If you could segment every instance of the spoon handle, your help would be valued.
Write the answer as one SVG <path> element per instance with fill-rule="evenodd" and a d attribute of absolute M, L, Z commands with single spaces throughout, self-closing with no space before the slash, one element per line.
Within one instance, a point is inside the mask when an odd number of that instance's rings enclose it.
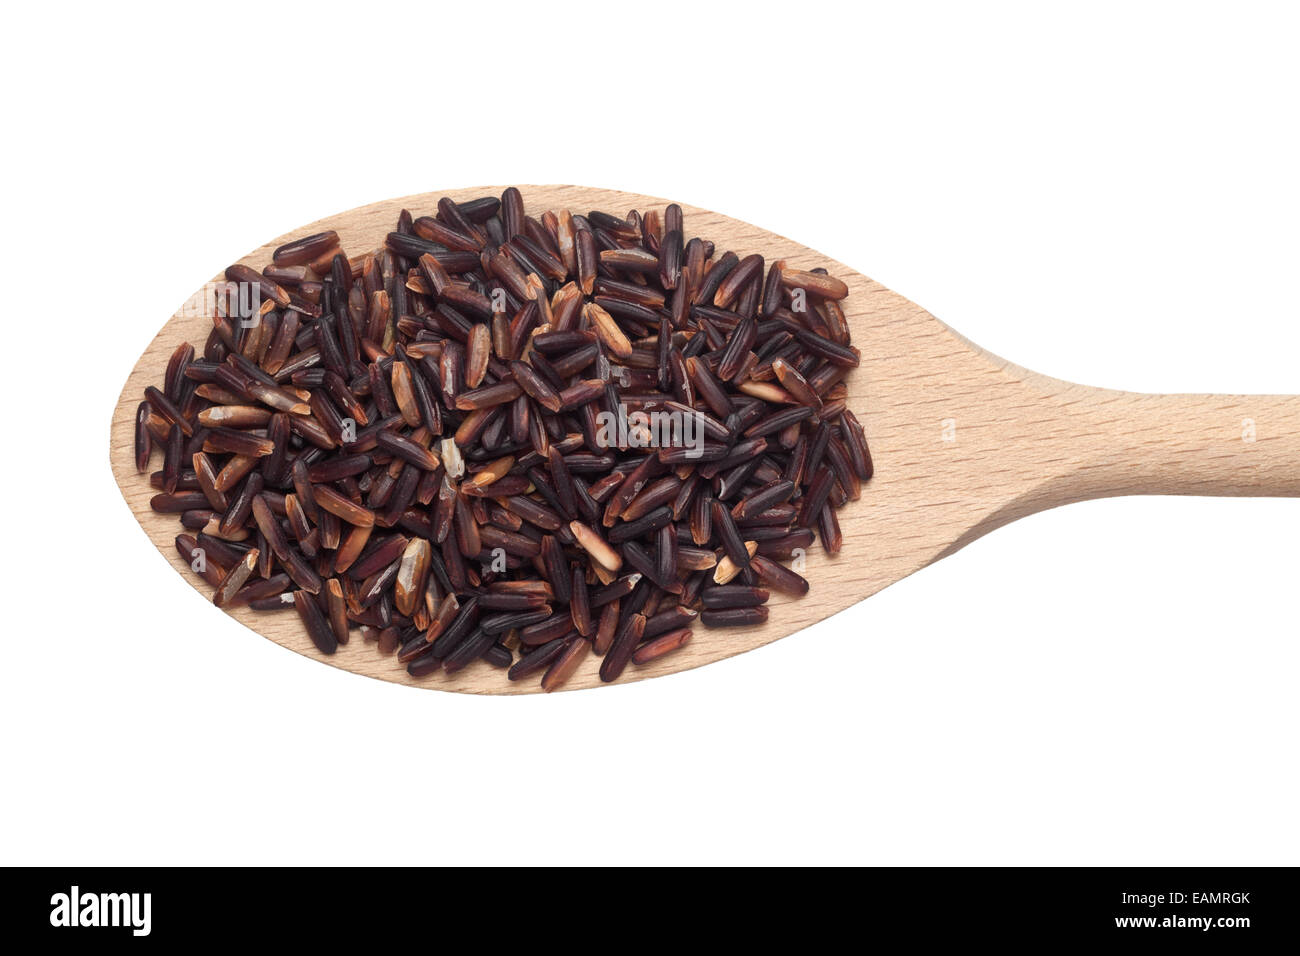
<path fill-rule="evenodd" d="M 1054 491 L 1062 496 L 1062 501 L 1131 494 L 1280 497 L 1300 497 L 1300 396 L 1164 394 L 1160 395 L 1081 389 L 1076 401 L 1070 401 L 1062 408 L 1075 430 L 1068 441 L 1073 467 L 1067 470 Z"/>

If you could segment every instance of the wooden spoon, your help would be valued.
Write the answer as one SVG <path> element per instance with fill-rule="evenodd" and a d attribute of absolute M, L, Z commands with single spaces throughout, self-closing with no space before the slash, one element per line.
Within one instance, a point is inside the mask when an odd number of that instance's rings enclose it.
<path fill-rule="evenodd" d="M 707 664 L 772 642 L 840 611 L 1012 520 L 1065 503 L 1113 495 L 1300 496 L 1300 396 L 1153 395 L 1082 387 L 1025 370 L 979 348 L 919 307 L 861 274 L 782 236 L 714 212 L 683 206 L 688 233 L 712 239 L 719 249 L 786 260 L 793 268 L 825 267 L 848 284 L 849 296 L 843 304 L 863 363 L 848 378 L 849 406 L 864 424 L 875 464 L 875 478 L 838 514 L 845 542 L 838 558 L 827 558 L 818 544 L 809 551 L 805 573 L 813 587 L 802 600 L 773 595 L 768 623 L 751 629 L 709 629 L 697 625 L 691 644 L 645 667 L 629 666 L 619 682 L 659 676 Z M 130 373 L 113 416 L 110 452 L 114 474 L 128 504 L 152 541 L 183 578 L 210 600 L 210 590 L 180 559 L 174 547 L 178 517 L 151 512 L 148 501 L 156 492 L 133 463 L 134 412 L 146 386 L 160 383 L 169 356 L 183 340 L 202 348 L 211 319 L 181 312 L 165 324 Z M 251 629 L 294 651 L 356 673 L 415 686 L 484 694 L 527 694 L 539 690 L 536 678 L 510 683 L 502 672 L 480 661 L 458 674 L 412 679 L 401 664 L 357 637 L 328 658 L 317 652 L 294 612 L 261 613 L 242 608 L 231 613 Z M 239 261 L 257 268 L 269 262 L 272 249 L 292 238 L 333 229 L 350 255 L 381 247 L 403 208 L 429 214 L 443 194 L 462 201 L 503 191 L 494 185 L 383 201 L 314 222 L 265 244 Z M 521 186 L 529 215 L 552 209 L 616 211 L 661 209 L 670 201 L 631 193 L 574 186 Z M 591 654 L 564 689 L 597 687 L 599 659 Z"/>

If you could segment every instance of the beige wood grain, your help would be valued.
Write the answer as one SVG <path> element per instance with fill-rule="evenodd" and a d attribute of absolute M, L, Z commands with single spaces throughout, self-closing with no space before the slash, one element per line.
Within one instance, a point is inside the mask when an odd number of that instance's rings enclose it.
<path fill-rule="evenodd" d="M 829 560 L 816 544 L 807 558 L 811 593 L 798 601 L 774 595 L 768 624 L 749 630 L 696 628 L 691 645 L 647 667 L 629 666 L 620 683 L 692 668 L 751 650 L 820 621 L 1018 517 L 1068 502 L 1121 494 L 1300 496 L 1300 396 L 1151 395 L 1086 388 L 1032 373 L 985 352 L 906 299 L 798 243 L 721 214 L 685 206 L 688 233 L 711 238 L 720 249 L 786 259 L 794 267 L 824 266 L 850 285 L 844 306 L 864 362 L 848 379 L 849 405 L 865 425 L 877 472 L 861 497 L 838 513 L 845 540 L 840 557 Z M 160 383 L 169 354 L 186 339 L 201 349 L 211 320 L 179 314 L 166 323 L 129 375 L 113 417 L 110 454 L 121 492 L 147 534 L 184 580 L 210 600 L 209 589 L 181 561 L 172 543 L 180 529 L 177 516 L 154 514 L 147 504 L 155 492 L 133 463 L 133 416 L 145 386 Z M 513 683 L 483 661 L 452 677 L 409 678 L 404 667 L 357 637 L 329 658 L 316 651 L 293 612 L 260 614 L 244 608 L 230 616 L 277 643 L 306 656 L 367 676 L 424 687 L 472 693 L 508 694 L 537 692 L 536 679 Z M 428 215 L 443 194 L 459 201 L 502 192 L 494 186 L 412 196 L 376 203 L 303 226 L 258 248 L 240 261 L 260 268 L 283 241 L 327 229 L 337 230 L 349 255 L 380 247 L 402 208 Z M 665 199 L 576 186 L 521 186 L 529 214 L 566 207 L 574 211 L 663 208 Z M 591 655 L 565 689 L 598 687 L 598 659 Z"/>

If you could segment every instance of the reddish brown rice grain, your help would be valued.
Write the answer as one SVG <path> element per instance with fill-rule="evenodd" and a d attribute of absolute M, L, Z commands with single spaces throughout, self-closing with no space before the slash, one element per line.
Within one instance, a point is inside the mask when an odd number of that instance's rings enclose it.
<path fill-rule="evenodd" d="M 549 692 L 561 686 L 571 678 L 591 650 L 591 643 L 583 637 L 575 636 L 568 639 L 565 645 L 553 660 L 542 679 L 541 684 L 544 691 Z"/>
<path fill-rule="evenodd" d="M 693 633 L 691 628 L 683 628 L 665 633 L 660 636 L 641 644 L 633 653 L 632 662 L 637 665 L 645 665 L 681 648 L 691 640 Z"/>
<path fill-rule="evenodd" d="M 229 569 L 215 588 L 213 602 L 219 607 L 223 606 L 229 602 L 256 568 L 259 552 L 257 548 L 251 548 L 240 561 Z"/>
<path fill-rule="evenodd" d="M 848 294 L 848 287 L 843 281 L 827 275 L 786 268 L 781 271 L 781 283 L 787 288 L 799 288 L 831 300 L 844 299 Z"/>
<path fill-rule="evenodd" d="M 619 603 L 617 600 L 603 607 L 598 621 L 596 636 L 593 642 L 595 651 L 600 655 L 607 653 L 613 642 L 619 617 Z"/>
<path fill-rule="evenodd" d="M 209 584 L 215 588 L 220 585 L 225 575 L 225 570 L 214 562 L 209 562 L 205 552 L 198 544 L 195 536 L 190 534 L 180 534 L 175 539 L 175 547 L 183 562 L 187 564 Z"/>
<path fill-rule="evenodd" d="M 322 509 L 355 526 L 369 526 L 375 524 L 375 514 L 370 510 L 345 497 L 329 485 L 322 484 L 314 487 L 313 492 L 316 504 Z"/>

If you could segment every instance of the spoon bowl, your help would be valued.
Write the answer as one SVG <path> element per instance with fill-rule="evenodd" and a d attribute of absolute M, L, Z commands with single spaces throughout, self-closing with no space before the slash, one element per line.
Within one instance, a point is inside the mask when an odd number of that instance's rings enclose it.
<path fill-rule="evenodd" d="M 874 478 L 837 514 L 845 541 L 838 557 L 828 557 L 818 544 L 808 551 L 804 572 L 812 587 L 802 599 L 773 593 L 767 623 L 749 628 L 708 629 L 697 623 L 693 640 L 680 650 L 644 666 L 628 667 L 619 682 L 655 677 L 708 664 L 768 644 L 837 613 L 1014 519 L 1072 501 L 1126 494 L 1300 496 L 1300 396 L 1155 395 L 1087 388 L 1028 371 L 983 350 L 916 305 L 865 276 L 792 240 L 716 212 L 682 205 L 689 234 L 708 237 L 722 250 L 786 260 L 794 269 L 826 268 L 849 286 L 842 305 L 862 361 L 847 378 L 848 406 L 864 425 L 875 466 Z M 176 553 L 177 516 L 154 513 L 148 503 L 157 491 L 134 466 L 134 413 L 146 386 L 159 383 L 174 348 L 186 340 L 200 347 L 211 329 L 211 319 L 184 308 L 165 323 L 130 373 L 113 414 L 110 451 L 113 472 L 128 506 L 165 559 L 210 602 L 210 591 Z M 469 693 L 516 694 L 540 691 L 536 679 L 513 682 L 481 660 L 458 673 L 412 678 L 397 661 L 356 636 L 328 657 L 317 651 L 296 614 L 257 612 L 243 606 L 228 613 L 255 632 L 293 651 L 355 673 L 414 686 Z M 276 247 L 291 239 L 328 230 L 339 233 L 342 249 L 354 254 L 381 247 L 402 209 L 431 210 L 443 195 L 458 202 L 501 193 L 503 187 L 477 187 L 398 198 L 368 205 L 303 226 L 256 249 L 238 262 L 260 269 Z M 661 209 L 672 201 L 625 192 L 574 186 L 522 186 L 526 211 Z M 598 687 L 600 659 L 591 654 L 562 689 Z"/>

